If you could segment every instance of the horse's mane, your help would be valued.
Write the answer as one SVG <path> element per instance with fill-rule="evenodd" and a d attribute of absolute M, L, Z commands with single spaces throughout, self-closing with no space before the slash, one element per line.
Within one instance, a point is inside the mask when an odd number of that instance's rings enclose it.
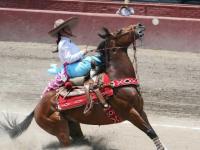
<path fill-rule="evenodd" d="M 106 61 L 105 63 L 106 51 L 105 53 L 106 40 L 105 40 L 101 41 L 101 43 L 97 46 L 97 50 L 96 51 L 100 53 L 101 57 L 100 57 L 102 64 L 102 65 L 98 67 L 98 72 L 97 70 L 98 73 L 96 74 L 100 73 L 105 72 L 106 68 L 106 63 L 105 65 Z"/>
<path fill-rule="evenodd" d="M 104 49 L 105 47 L 106 40 L 105 40 L 101 41 L 101 42 L 97 47 L 97 51 L 100 51 Z"/>

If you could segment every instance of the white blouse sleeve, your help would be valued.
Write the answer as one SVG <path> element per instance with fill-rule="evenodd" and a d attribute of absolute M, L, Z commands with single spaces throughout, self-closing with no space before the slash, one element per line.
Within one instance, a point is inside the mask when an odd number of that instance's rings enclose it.
<path fill-rule="evenodd" d="M 69 64 L 70 64 L 79 60 L 83 58 L 84 54 L 84 52 L 82 51 L 80 51 L 74 54 L 72 54 L 70 47 L 67 46 L 69 45 L 64 45 L 60 48 L 59 52 L 59 56 L 62 62 L 65 63 L 65 62 Z"/>

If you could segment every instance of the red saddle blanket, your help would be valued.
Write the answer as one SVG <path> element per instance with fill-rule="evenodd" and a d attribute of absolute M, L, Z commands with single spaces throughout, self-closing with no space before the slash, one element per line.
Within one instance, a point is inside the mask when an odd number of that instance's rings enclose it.
<path fill-rule="evenodd" d="M 85 94 L 82 95 L 74 96 L 64 98 L 64 97 L 60 95 L 58 98 L 58 102 L 57 104 L 58 110 L 65 110 L 74 108 L 82 106 L 87 104 L 87 98 Z M 109 87 L 105 87 L 100 90 L 103 96 L 112 96 L 113 94 L 113 89 Z M 107 85 L 108 84 L 110 83 L 110 79 L 109 78 L 105 73 L 102 77 L 102 79 L 103 83 Z M 98 99 L 95 93 L 93 92 L 90 93 L 90 94 L 93 101 L 96 102 L 98 101 Z"/>

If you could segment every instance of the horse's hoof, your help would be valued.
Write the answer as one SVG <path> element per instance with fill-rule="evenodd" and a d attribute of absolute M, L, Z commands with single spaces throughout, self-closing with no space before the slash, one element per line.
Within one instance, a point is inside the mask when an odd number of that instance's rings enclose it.
<path fill-rule="evenodd" d="M 168 150 L 164 148 L 166 147 L 160 147 L 156 150 Z"/>

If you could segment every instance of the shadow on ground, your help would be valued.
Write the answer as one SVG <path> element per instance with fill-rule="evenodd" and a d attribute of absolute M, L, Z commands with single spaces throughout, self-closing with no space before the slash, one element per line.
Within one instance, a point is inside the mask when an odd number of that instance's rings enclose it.
<path fill-rule="evenodd" d="M 67 148 L 63 148 L 61 149 L 76 149 L 93 150 L 116 150 L 118 149 L 114 149 L 110 148 L 108 144 L 106 144 L 106 142 L 104 138 L 102 137 L 97 137 L 87 136 L 83 139 L 81 139 L 74 141 L 73 141 L 71 146 Z M 60 147 L 60 146 L 58 142 L 52 142 L 42 148 L 45 150 L 53 150 L 62 148 Z"/>

